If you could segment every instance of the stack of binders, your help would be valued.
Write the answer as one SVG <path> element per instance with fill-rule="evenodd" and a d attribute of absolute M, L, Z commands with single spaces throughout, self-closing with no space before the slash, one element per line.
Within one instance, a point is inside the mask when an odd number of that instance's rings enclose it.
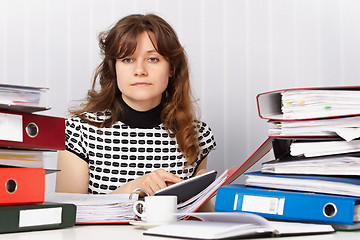
<path fill-rule="evenodd" d="M 244 185 L 235 184 L 222 187 L 218 190 L 215 206 L 215 211 L 235 211 L 256 213 L 266 218 L 283 220 L 332 224 L 335 229 L 360 229 L 360 139 L 360 87 L 325 87 L 323 88 L 288 89 L 262 93 L 257 96 L 258 109 L 260 117 L 267 120 L 270 126 L 269 137 L 272 141 L 274 160 L 263 164 L 261 171 L 257 172 L 246 173 L 247 178 Z"/>
<path fill-rule="evenodd" d="M 43 161 L 45 152 L 50 151 L 63 150 L 65 147 L 65 120 L 62 118 L 47 116 L 33 113 L 49 109 L 49 107 L 44 105 L 48 89 L 0 84 L 0 233 L 50 229 L 60 228 L 73 226 L 75 222 L 76 207 L 72 204 L 60 204 L 44 203 L 45 193 L 45 175 L 48 171 L 43 168 Z"/>

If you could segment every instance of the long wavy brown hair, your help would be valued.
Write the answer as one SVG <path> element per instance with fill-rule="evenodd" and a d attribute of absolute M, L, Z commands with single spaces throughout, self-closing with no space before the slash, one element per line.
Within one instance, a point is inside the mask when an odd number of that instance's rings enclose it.
<path fill-rule="evenodd" d="M 100 127 L 108 127 L 118 121 L 123 119 L 123 109 L 118 99 L 121 94 L 117 84 L 115 66 L 116 60 L 130 56 L 135 52 L 137 44 L 137 37 L 144 32 L 153 32 L 154 39 L 149 36 L 157 52 L 163 56 L 169 61 L 172 73 L 167 88 L 163 94 L 162 99 L 162 103 L 163 109 L 161 113 L 161 119 L 165 128 L 175 134 L 179 148 L 182 153 L 187 160 L 187 166 L 195 162 L 200 151 L 198 137 L 195 124 L 194 100 L 191 93 L 187 58 L 185 52 L 178 39 L 177 35 L 174 30 L 167 22 L 157 15 L 151 14 L 142 15 L 138 14 L 134 14 L 125 17 L 117 22 L 113 27 L 106 31 L 99 34 L 99 45 L 103 59 L 97 68 L 94 75 L 92 87 L 88 92 L 86 100 L 81 106 L 81 109 L 77 109 L 70 110 L 71 113 L 78 116 L 93 125 Z M 81 113 L 86 112 L 104 112 L 108 111 L 112 114 L 101 123 L 90 120 Z M 96 90 L 97 81 L 99 81 L 100 89 Z"/>

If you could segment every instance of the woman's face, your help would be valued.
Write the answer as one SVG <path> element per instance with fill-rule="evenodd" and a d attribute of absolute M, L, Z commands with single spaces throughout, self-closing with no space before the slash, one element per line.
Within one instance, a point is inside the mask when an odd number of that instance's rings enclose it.
<path fill-rule="evenodd" d="M 169 79 L 171 75 L 170 66 L 169 62 L 161 55 L 156 51 L 150 39 L 148 34 L 152 35 L 152 33 L 143 32 L 138 36 L 136 49 L 133 55 L 117 60 L 115 66 L 116 70 L 117 82 L 119 89 L 122 93 L 123 100 L 132 108 L 139 111 L 147 111 L 159 105 L 161 101 L 162 94 L 167 87 Z"/>

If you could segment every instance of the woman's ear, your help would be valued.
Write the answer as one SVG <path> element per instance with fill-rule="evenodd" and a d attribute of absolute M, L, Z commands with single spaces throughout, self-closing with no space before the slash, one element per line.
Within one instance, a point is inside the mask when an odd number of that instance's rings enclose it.
<path fill-rule="evenodd" d="M 172 78 L 175 74 L 174 68 L 171 68 L 169 73 L 169 77 Z"/>

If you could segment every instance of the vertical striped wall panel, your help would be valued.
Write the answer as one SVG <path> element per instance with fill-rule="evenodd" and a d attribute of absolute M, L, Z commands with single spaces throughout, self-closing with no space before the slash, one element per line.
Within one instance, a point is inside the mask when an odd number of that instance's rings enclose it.
<path fill-rule="evenodd" d="M 154 12 L 168 20 L 178 33 L 180 39 L 188 54 L 194 95 L 200 100 L 201 118 L 210 124 L 216 136 L 218 147 L 209 157 L 209 169 L 217 169 L 221 171 L 225 168 L 241 164 L 244 159 L 252 153 L 267 135 L 267 126 L 265 120 L 258 119 L 255 98 L 259 92 L 292 87 L 299 87 L 341 85 L 358 85 L 360 73 L 360 2 L 355 0 L 181 0 L 38 0 L 0 0 L 0 83 L 45 86 L 51 89 L 50 101 L 52 108 L 47 114 L 65 117 L 70 101 L 82 99 L 89 88 L 94 69 L 100 61 L 99 51 L 97 45 L 97 35 L 126 14 Z"/>

